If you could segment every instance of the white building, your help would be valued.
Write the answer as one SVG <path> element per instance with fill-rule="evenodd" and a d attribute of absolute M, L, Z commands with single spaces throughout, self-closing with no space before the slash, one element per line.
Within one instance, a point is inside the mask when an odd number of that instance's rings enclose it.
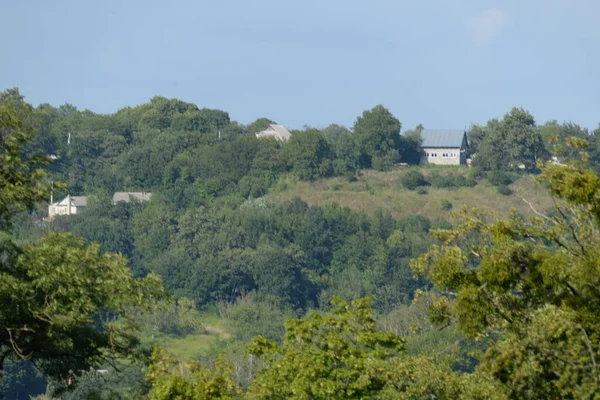
<path fill-rule="evenodd" d="M 51 203 L 48 207 L 48 215 L 51 221 L 55 216 L 60 215 L 75 215 L 81 212 L 87 205 L 87 196 L 74 196 L 68 195 L 64 199 L 60 201 L 55 203 Z"/>
<path fill-rule="evenodd" d="M 421 133 L 423 156 L 420 164 L 453 165 L 466 165 L 467 161 L 467 154 L 468 144 L 466 132 L 463 130 L 422 130 Z"/>
<path fill-rule="evenodd" d="M 282 125 L 274 124 L 270 124 L 266 129 L 262 131 L 255 134 L 257 138 L 269 137 L 273 137 L 281 141 L 287 141 L 291 137 L 291 133 Z"/>

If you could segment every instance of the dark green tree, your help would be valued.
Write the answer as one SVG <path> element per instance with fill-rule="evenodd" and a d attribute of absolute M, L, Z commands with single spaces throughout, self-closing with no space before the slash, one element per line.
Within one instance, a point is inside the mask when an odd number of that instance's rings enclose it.
<path fill-rule="evenodd" d="M 401 124 L 399 120 L 391 114 L 391 112 L 381 105 L 377 105 L 371 110 L 364 111 L 362 115 L 357 118 L 353 128 L 353 137 L 355 138 L 360 155 L 360 166 L 364 168 L 370 168 L 379 163 L 382 169 L 388 169 L 390 165 L 384 161 L 394 163 L 399 160 L 402 141 L 400 134 Z"/>
<path fill-rule="evenodd" d="M 330 147 L 328 143 L 321 132 L 315 129 L 295 133 L 284 146 L 283 151 L 284 156 L 288 161 L 291 171 L 301 179 L 306 180 L 313 180 L 330 176 L 333 172 L 333 167 L 331 162 L 332 156 Z"/>

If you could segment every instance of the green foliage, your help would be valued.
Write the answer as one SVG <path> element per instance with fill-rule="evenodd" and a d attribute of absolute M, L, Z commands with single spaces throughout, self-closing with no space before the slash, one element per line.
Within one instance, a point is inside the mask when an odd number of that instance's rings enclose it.
<path fill-rule="evenodd" d="M 436 171 L 427 177 L 427 181 L 432 187 L 441 188 L 451 188 L 468 187 L 472 187 L 476 185 L 476 180 L 469 176 L 465 177 L 464 175 L 460 174 L 441 175 Z"/>
<path fill-rule="evenodd" d="M 159 277 L 152 275 L 140 280 L 134 279 L 123 256 L 101 252 L 99 245 L 86 246 L 82 240 L 70 234 L 49 233 L 38 242 L 18 246 L 10 239 L 9 222 L 15 210 L 30 209 L 34 201 L 45 190 L 41 180 L 45 174 L 39 170 L 41 159 L 26 157 L 24 147 L 31 138 L 31 107 L 19 99 L 17 103 L 11 92 L 3 95 L 0 104 L 0 154 L 2 158 L 0 173 L 0 230 L 0 367 L 9 359 L 25 358 L 31 360 L 45 376 L 63 378 L 75 371 L 85 369 L 107 358 L 131 356 L 138 341 L 135 326 L 126 314 L 129 307 L 144 307 L 162 293 Z M 119 323 L 114 322 L 116 314 L 121 316 Z"/>
<path fill-rule="evenodd" d="M 401 125 L 400 121 L 391 114 L 383 105 L 378 105 L 370 110 L 364 111 L 362 115 L 358 117 L 354 125 L 353 133 L 360 156 L 359 165 L 364 168 L 369 168 L 373 166 L 374 161 L 380 169 L 388 169 L 394 163 L 398 162 L 400 154 L 399 153 L 403 139 L 400 134 Z"/>
<path fill-rule="evenodd" d="M 415 190 L 417 187 L 426 186 L 427 182 L 424 177 L 422 173 L 415 169 L 411 169 L 401 178 L 401 182 L 403 186 L 410 190 Z"/>
<path fill-rule="evenodd" d="M 168 298 L 154 304 L 149 310 L 138 310 L 137 314 L 134 318 L 141 326 L 141 328 L 147 336 L 158 334 L 174 335 L 181 336 L 203 333 L 206 332 L 197 311 L 193 300 L 186 298 L 181 298 L 176 300 Z"/>
<path fill-rule="evenodd" d="M 275 122 L 267 118 L 258 118 L 257 120 L 247 125 L 247 131 L 252 134 L 255 134 L 264 130 L 271 124 L 274 124 Z"/>
<path fill-rule="evenodd" d="M 239 389 L 230 376 L 231 367 L 220 358 L 211 366 L 207 366 L 195 361 L 179 363 L 158 347 L 153 352 L 151 367 L 148 369 L 147 378 L 153 386 L 148 396 L 152 400 L 167 400 L 174 399 L 187 400 L 236 399 Z"/>
<path fill-rule="evenodd" d="M 247 352 L 262 359 L 271 367 L 261 370 L 253 381 L 249 390 L 249 397 L 257 398 L 369 398 L 377 394 L 389 383 L 388 374 L 390 370 L 384 363 L 390 358 L 404 351 L 404 341 L 394 334 L 378 331 L 370 309 L 371 300 L 363 299 L 350 305 L 340 300 L 334 302 L 334 308 L 330 314 L 313 313 L 303 320 L 291 320 L 286 323 L 286 333 L 282 346 L 262 337 L 255 337 Z"/>
<path fill-rule="evenodd" d="M 253 336 L 262 336 L 277 341 L 281 341 L 283 337 L 283 323 L 285 319 L 291 317 L 291 313 L 284 308 L 278 307 L 278 304 L 257 300 L 251 295 L 247 295 L 237 299 L 235 303 L 229 303 L 221 302 L 217 306 L 221 315 L 224 319 L 229 332 L 233 334 L 236 340 L 247 344 Z"/>
<path fill-rule="evenodd" d="M 527 171 L 535 171 L 537 160 L 547 156 L 542 137 L 536 128 L 534 117 L 522 108 L 514 108 L 500 120 L 490 120 L 485 127 L 476 127 L 471 130 L 472 150 L 476 151 L 473 164 L 486 170 L 517 170 L 522 164 Z"/>
<path fill-rule="evenodd" d="M 499 340 L 486 352 L 480 370 L 500 383 L 511 398 L 589 398 L 599 391 L 598 380 L 600 372 L 595 362 L 600 352 L 598 348 L 600 327 L 598 318 L 600 263 L 599 205 L 600 180 L 592 171 L 583 169 L 581 163 L 568 166 L 546 166 L 540 179 L 548 184 L 557 201 L 555 216 L 540 216 L 526 220 L 516 214 L 505 220 L 489 221 L 482 211 L 468 211 L 463 214 L 462 222 L 456 229 L 435 232 L 442 246 L 433 246 L 429 252 L 412 263 L 415 272 L 427 275 L 440 291 L 449 293 L 433 305 L 432 314 L 438 322 L 448 323 L 455 319 L 460 330 L 472 338 L 501 333 Z"/>
<path fill-rule="evenodd" d="M 507 196 L 511 195 L 514 192 L 507 186 L 503 185 L 499 185 L 496 189 L 499 194 Z"/>
<path fill-rule="evenodd" d="M 284 147 L 284 157 L 287 159 L 292 172 L 303 180 L 313 180 L 324 177 L 330 176 L 333 172 L 333 167 L 331 161 L 331 149 L 321 132 L 312 128 L 311 130 L 294 133 Z"/>
<path fill-rule="evenodd" d="M 516 180 L 517 176 L 514 175 L 503 170 L 495 170 L 489 172 L 486 176 L 488 181 L 493 185 L 496 186 L 508 185 L 512 183 Z"/>
<path fill-rule="evenodd" d="M 15 89 L 0 93 L 0 230 L 10 228 L 10 218 L 15 210 L 31 210 L 35 201 L 47 195 L 47 189 L 43 184 L 43 180 L 46 175 L 41 167 L 50 162 L 47 158 L 34 155 L 26 155 L 26 145 L 32 140 L 35 131 L 32 125 L 33 112 L 31 106 L 23 101 L 17 90 Z"/>
<path fill-rule="evenodd" d="M 155 276 L 149 276 L 143 280 L 135 280 L 122 257 L 111 254 L 102 254 L 97 245 L 84 246 L 83 241 L 68 234 L 51 234 L 44 237 L 40 243 L 26 246 L 20 251 L 6 242 L 2 243 L 5 258 L 1 264 L 0 299 L 3 305 L 1 315 L 3 332 L 0 336 L 0 349 L 4 355 L 14 351 L 15 355 L 41 362 L 50 361 L 42 367 L 48 375 L 64 375 L 68 370 L 83 369 L 106 356 L 107 352 L 124 356 L 131 354 L 132 347 L 137 343 L 135 327 L 131 324 L 102 319 L 91 325 L 98 313 L 117 313 L 126 318 L 126 308 L 143 306 L 149 299 L 160 293 L 160 280 Z"/>
<path fill-rule="evenodd" d="M 442 199 L 440 202 L 440 208 L 445 211 L 451 210 L 453 207 L 452 203 L 448 200 L 446 199 Z"/>

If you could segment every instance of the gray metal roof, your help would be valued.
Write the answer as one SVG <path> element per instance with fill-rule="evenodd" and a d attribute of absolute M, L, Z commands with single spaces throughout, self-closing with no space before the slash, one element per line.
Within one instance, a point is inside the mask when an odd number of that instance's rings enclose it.
<path fill-rule="evenodd" d="M 88 198 L 87 196 L 70 196 L 71 206 L 79 207 L 83 207 L 87 206 L 87 202 Z M 51 204 L 53 205 L 58 206 L 67 206 L 69 197 L 69 195 L 59 202 Z"/>
<path fill-rule="evenodd" d="M 79 207 L 83 207 L 87 206 L 87 202 L 88 198 L 87 196 L 71 196 L 72 201 L 75 206 Z"/>
<path fill-rule="evenodd" d="M 463 145 L 463 140 L 466 141 L 466 134 L 464 130 L 436 130 L 426 129 L 421 131 L 422 142 L 421 147 L 426 148 L 461 148 Z"/>
<path fill-rule="evenodd" d="M 151 199 L 152 193 L 144 192 L 116 192 L 112 199 L 113 203 L 122 202 L 129 202 L 133 200 L 140 201 L 148 201 Z"/>

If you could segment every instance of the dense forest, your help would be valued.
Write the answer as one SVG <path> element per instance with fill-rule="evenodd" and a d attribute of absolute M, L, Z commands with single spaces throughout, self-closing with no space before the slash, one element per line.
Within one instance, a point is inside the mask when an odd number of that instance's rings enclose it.
<path fill-rule="evenodd" d="M 600 253 L 600 128 L 592 133 L 574 123 L 551 121 L 538 125 L 531 114 L 520 107 L 467 132 L 473 167 L 419 167 L 422 124 L 404 132 L 400 121 L 380 104 L 362 113 L 351 128 L 335 125 L 293 131 L 288 142 L 254 136 L 274 121 L 262 117 L 247 126 L 231 120 L 228 113 L 162 97 L 105 116 L 71 106 L 29 105 L 16 88 L 0 93 L 0 364 L 2 371 L 0 390 L 9 399 L 46 398 L 74 399 L 345 398 L 590 398 L 600 393 L 599 347 Z M 276 202 L 269 194 L 284 190 L 292 180 L 314 182 L 336 176 L 355 183 L 369 170 L 401 170 L 400 188 L 427 196 L 427 187 L 476 190 L 483 181 L 496 187 L 497 197 L 511 194 L 510 184 L 524 175 L 535 175 L 540 189 L 555 198 L 555 207 L 499 218 L 490 210 L 471 209 L 441 201 L 447 217 L 393 216 L 387 208 L 370 211 L 345 207 L 331 201 L 310 205 L 299 198 Z M 89 196 L 83 213 L 47 219 L 50 192 L 55 200 L 70 195 Z M 149 202 L 112 203 L 112 194 L 117 191 L 153 193 Z"/>

